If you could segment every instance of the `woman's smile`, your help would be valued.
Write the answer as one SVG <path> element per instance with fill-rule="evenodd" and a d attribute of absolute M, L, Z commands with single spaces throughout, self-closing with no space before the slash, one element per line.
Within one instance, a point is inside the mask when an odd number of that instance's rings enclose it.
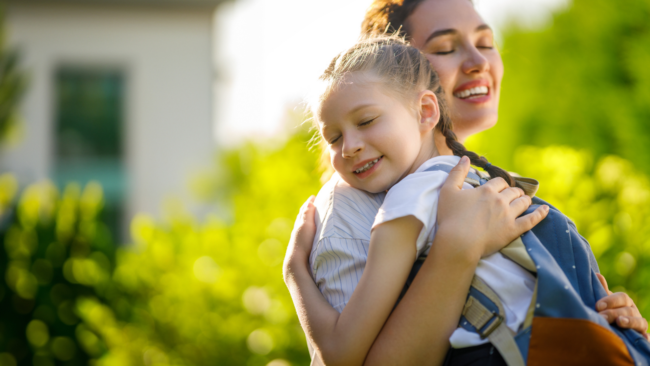
<path fill-rule="evenodd" d="M 491 90 L 489 81 L 482 79 L 477 80 L 464 83 L 458 87 L 453 91 L 453 96 L 466 102 L 473 103 L 485 103 L 491 101 Z"/>

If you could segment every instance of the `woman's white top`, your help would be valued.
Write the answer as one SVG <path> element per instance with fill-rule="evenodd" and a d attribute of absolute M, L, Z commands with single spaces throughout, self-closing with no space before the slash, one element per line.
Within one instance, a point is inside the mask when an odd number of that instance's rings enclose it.
<path fill-rule="evenodd" d="M 314 280 L 329 303 L 340 313 L 349 300 L 359 281 L 366 263 L 371 227 L 402 217 L 412 215 L 424 224 L 416 243 L 418 255 L 428 253 L 436 231 L 437 206 L 440 189 L 448 174 L 440 171 L 424 172 L 427 168 L 435 164 L 443 163 L 455 166 L 460 158 L 453 156 L 439 156 L 427 161 L 414 173 L 406 177 L 392 188 L 384 198 L 383 194 L 374 195 L 352 188 L 336 176 L 322 188 L 316 200 L 318 229 L 310 259 Z M 529 272 L 500 254 L 496 253 L 480 261 L 475 272 L 497 293 L 503 304 L 506 312 L 506 325 L 516 332 L 523 321 L 532 297 L 535 279 Z M 487 339 L 481 339 L 477 334 L 458 328 L 449 339 L 453 348 L 462 348 L 487 343 Z M 470 185 L 464 184 L 464 189 L 472 189 Z"/>

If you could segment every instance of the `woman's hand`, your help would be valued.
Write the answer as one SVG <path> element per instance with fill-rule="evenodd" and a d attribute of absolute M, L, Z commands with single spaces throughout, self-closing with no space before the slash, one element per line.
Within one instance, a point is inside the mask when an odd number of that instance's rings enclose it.
<path fill-rule="evenodd" d="M 286 282 L 287 276 L 291 275 L 291 265 L 292 261 L 296 261 L 305 262 L 310 255 L 316 231 L 315 216 L 314 196 L 310 196 L 306 202 L 302 206 L 296 219 L 285 257 L 283 267 L 283 273 Z"/>
<path fill-rule="evenodd" d="M 463 157 L 457 166 L 452 169 L 447 180 L 441 189 L 438 207 L 438 223 L 439 231 L 443 231 L 460 250 L 468 250 L 475 255 L 482 257 L 492 254 L 505 246 L 544 219 L 549 211 L 548 206 L 541 206 L 532 213 L 519 217 L 531 205 L 531 198 L 525 195 L 522 189 L 511 187 L 501 178 L 492 179 L 485 184 L 475 189 L 462 190 L 464 180 L 469 170 L 470 165 L 468 157 Z"/>
<path fill-rule="evenodd" d="M 604 317 L 609 323 L 616 323 L 619 327 L 632 329 L 643 335 L 646 339 L 650 341 L 650 337 L 647 332 L 648 328 L 648 322 L 640 313 L 633 300 L 627 294 L 622 292 L 612 293 L 609 289 L 605 278 L 601 274 L 597 274 L 599 280 L 609 295 L 596 302 L 596 307 L 600 315 Z"/>

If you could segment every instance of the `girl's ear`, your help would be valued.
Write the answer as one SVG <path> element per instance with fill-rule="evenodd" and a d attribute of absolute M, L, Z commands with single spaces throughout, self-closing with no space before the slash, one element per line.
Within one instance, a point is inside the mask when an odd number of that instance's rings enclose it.
<path fill-rule="evenodd" d="M 418 98 L 419 104 L 420 124 L 420 128 L 423 133 L 435 128 L 440 118 L 440 111 L 438 101 L 436 96 L 431 90 L 426 90 L 419 93 Z"/>

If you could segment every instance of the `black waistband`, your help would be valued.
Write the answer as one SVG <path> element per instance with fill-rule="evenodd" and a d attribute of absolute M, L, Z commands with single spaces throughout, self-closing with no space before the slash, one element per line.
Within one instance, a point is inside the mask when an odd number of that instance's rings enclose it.
<path fill-rule="evenodd" d="M 489 343 L 481 345 L 457 349 L 451 348 L 448 352 L 443 366 L 506 366 L 506 363 L 496 348 L 495 348 Z"/>

